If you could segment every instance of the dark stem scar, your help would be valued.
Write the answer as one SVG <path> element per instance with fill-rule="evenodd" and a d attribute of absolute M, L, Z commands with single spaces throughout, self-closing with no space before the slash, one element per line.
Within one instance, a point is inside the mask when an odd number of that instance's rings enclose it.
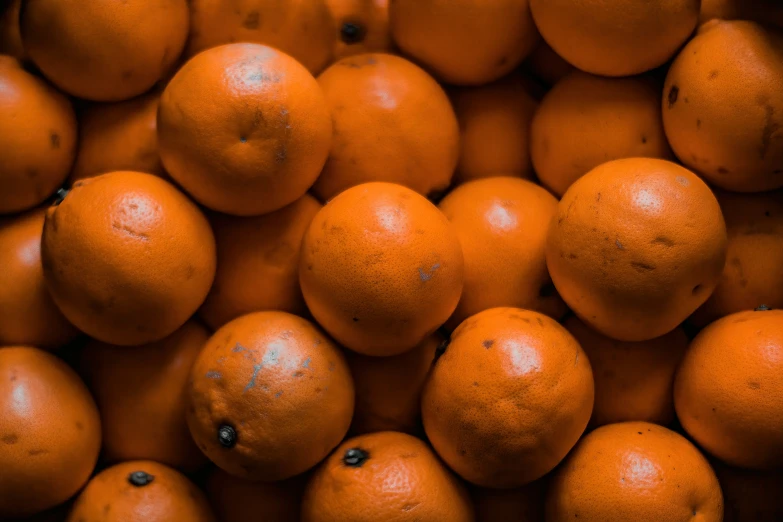
<path fill-rule="evenodd" d="M 679 92 L 679 87 L 676 85 L 672 85 L 669 91 L 668 96 L 668 108 L 671 109 L 676 103 L 678 98 Z"/>

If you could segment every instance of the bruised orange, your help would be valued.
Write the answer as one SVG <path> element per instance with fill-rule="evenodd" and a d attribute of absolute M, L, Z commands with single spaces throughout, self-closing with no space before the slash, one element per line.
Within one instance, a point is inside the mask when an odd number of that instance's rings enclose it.
<path fill-rule="evenodd" d="M 300 506 L 304 485 L 304 479 L 298 476 L 288 480 L 279 482 L 254 482 L 233 476 L 220 469 L 216 469 L 208 477 L 205 487 L 207 496 L 220 522 L 246 522 L 256 520 L 267 522 L 299 522 Z"/>
<path fill-rule="evenodd" d="M 333 56 L 336 61 L 348 56 L 370 52 L 386 52 L 391 51 L 392 45 L 389 27 L 388 12 L 389 0 L 327 0 L 327 4 L 335 21 L 338 34 L 335 44 Z"/>

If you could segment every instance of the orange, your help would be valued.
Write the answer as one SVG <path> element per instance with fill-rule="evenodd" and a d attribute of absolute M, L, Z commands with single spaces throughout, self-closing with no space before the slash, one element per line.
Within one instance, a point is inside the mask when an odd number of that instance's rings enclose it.
<path fill-rule="evenodd" d="M 752 311 L 739 312 L 725 317 L 708 326 L 693 340 L 677 373 L 674 390 L 675 409 L 682 426 L 695 441 L 708 452 L 727 463 L 740 467 L 763 469 L 783 466 L 783 327 L 783 310 L 769 310 L 764 306 Z"/>
<path fill-rule="evenodd" d="M 407 434 L 392 432 L 381 432 L 352 438 L 342 443 L 314 473 L 306 488 L 302 508 L 302 522 L 364 522 L 385 521 L 406 522 L 426 521 L 431 522 L 470 522 L 474 520 L 473 508 L 467 493 L 462 485 L 441 463 L 424 442 Z"/>
<path fill-rule="evenodd" d="M 698 172 L 709 182 L 719 187 L 738 192 L 759 192 L 783 187 L 783 128 L 779 116 L 783 111 L 783 91 L 779 88 L 783 81 L 783 33 L 747 21 L 727 22 L 715 21 L 709 30 L 701 32 L 689 42 L 674 61 L 667 75 L 663 95 L 663 121 L 666 134 L 675 153 L 684 164 Z"/>
<path fill-rule="evenodd" d="M 327 0 L 327 4 L 336 23 L 338 34 L 334 48 L 334 59 L 338 60 L 348 56 L 371 52 L 387 52 L 392 50 L 392 46 L 388 15 L 389 0 Z"/>
<path fill-rule="evenodd" d="M 396 355 L 412 349 L 444 323 L 456 308 L 463 286 L 463 256 L 457 235 L 449 221 L 434 205 L 412 190 L 395 184 L 377 182 L 360 185 L 343 192 L 332 200 L 315 216 L 303 240 L 299 274 L 304 298 L 315 319 L 342 345 L 365 355 Z"/>
<path fill-rule="evenodd" d="M 597 167 L 575 182 L 561 199 L 549 232 L 546 248 L 547 265 L 555 286 L 566 303 L 586 324 L 606 336 L 623 341 L 642 341 L 661 336 L 671 331 L 706 300 L 718 283 L 726 258 L 727 238 L 725 225 L 717 200 L 707 185 L 692 172 L 673 163 L 658 159 L 632 158 L 610 161 Z"/>
<path fill-rule="evenodd" d="M 390 26 L 394 41 L 404 53 L 434 72 L 439 79 L 447 83 L 466 85 L 479 85 L 496 80 L 510 72 L 528 55 L 538 41 L 538 33 L 533 22 L 527 0 L 395 0 L 390 3 Z"/>
<path fill-rule="evenodd" d="M 28 56 L 53 83 L 68 94 L 96 101 L 119 101 L 139 95 L 151 88 L 174 64 L 184 47 L 188 32 L 188 8 L 186 0 L 128 0 L 119 3 L 102 0 L 36 0 L 25 2 L 20 17 L 22 39 Z"/>
<path fill-rule="evenodd" d="M 299 522 L 301 496 L 304 484 L 300 477 L 281 482 L 251 482 L 231 475 L 217 468 L 209 476 L 206 483 L 207 496 L 220 522 L 246 522 L 255 520 L 267 522 Z"/>
<path fill-rule="evenodd" d="M 676 433 L 658 425 L 642 422 L 626 422 L 604 426 L 584 436 L 552 478 L 548 494 L 546 518 L 547 522 L 573 521 L 577 519 L 581 522 L 689 522 L 695 520 L 706 522 L 721 522 L 723 518 L 723 500 L 721 490 L 714 472 L 705 458 L 687 439 Z"/>
<path fill-rule="evenodd" d="M 363 54 L 342 59 L 322 73 L 318 79 L 331 112 L 334 129 L 333 145 L 324 169 L 313 188 L 314 192 L 324 202 L 348 188 L 365 182 L 382 181 L 398 183 L 409 187 L 424 195 L 444 189 L 449 185 L 456 165 L 459 148 L 459 132 L 455 114 L 445 93 L 435 80 L 416 65 L 400 57 L 383 54 Z"/>
<path fill-rule="evenodd" d="M 217 244 L 217 270 L 214 283 L 198 314 L 214 331 L 231 320 L 247 313 L 264 310 L 284 311 L 304 316 L 306 309 L 299 285 L 298 270 L 302 239 L 313 218 L 322 206 L 315 198 L 306 194 L 293 203 L 277 211 L 262 216 L 242 217 L 214 214 L 210 218 Z"/>
<path fill-rule="evenodd" d="M 661 0 L 654 2 L 641 2 L 634 0 L 616 0 L 608 3 L 603 0 L 530 0 L 530 8 L 536 24 L 543 37 L 556 53 L 581 70 L 605 76 L 628 76 L 644 72 L 657 67 L 669 60 L 689 37 L 697 24 L 701 0 Z"/>
<path fill-rule="evenodd" d="M 206 49 L 234 42 L 250 42 L 268 45 L 292 56 L 312 73 L 316 74 L 325 68 L 331 61 L 335 36 L 337 32 L 336 23 L 331 16 L 326 0 L 190 0 L 190 38 L 185 54 L 190 57 Z"/>
<path fill-rule="evenodd" d="M 20 16 L 20 11 L 22 0 L 6 0 L 0 8 L 0 54 L 9 55 L 21 60 L 25 58 L 25 52 L 21 38 L 19 22 Z"/>
<path fill-rule="evenodd" d="M 235 215 L 257 215 L 280 209 L 301 197 L 318 177 L 329 152 L 332 130 L 329 114 L 323 95 L 312 75 L 293 58 L 270 47 L 254 44 L 229 44 L 208 50 L 189 60 L 177 73 L 163 92 L 158 113 L 159 150 L 164 165 L 170 176 L 200 203 L 214 210 Z"/>
<path fill-rule="evenodd" d="M 512 488 L 525 485 L 547 474 L 563 459 L 582 434 L 590 417 L 594 399 L 593 379 L 589 361 L 575 339 L 556 321 L 540 313 L 514 308 L 493 308 L 468 318 L 452 335 L 449 346 L 433 367 L 423 393 L 422 412 L 425 431 L 436 452 L 456 472 L 465 479 L 481 487 Z"/>
<path fill-rule="evenodd" d="M 529 179 L 533 177 L 529 148 L 530 124 L 534 114 L 538 107 L 538 103 L 531 93 L 530 81 L 520 74 L 512 74 L 489 85 L 456 89 L 452 97 L 460 129 L 460 151 L 457 173 L 460 182 L 500 175 L 512 175 Z"/>
<path fill-rule="evenodd" d="M 764 522 L 778 522 L 783 519 L 783 497 L 781 493 L 783 489 L 783 471 L 766 471 L 746 470 L 715 463 L 714 468 L 720 483 L 724 497 L 725 507 L 724 522 L 743 522 L 747 521 Z"/>
<path fill-rule="evenodd" d="M 574 66 L 566 61 L 551 48 L 544 40 L 540 40 L 538 44 L 527 58 L 524 65 L 539 79 L 551 87 L 574 70 Z"/>
<path fill-rule="evenodd" d="M 97 340 L 124 346 L 144 344 L 162 339 L 175 331 L 197 310 L 207 295 L 215 274 L 215 243 L 209 224 L 198 208 L 171 184 L 151 174 L 118 171 L 76 182 L 71 191 L 47 210 L 42 240 L 41 255 L 46 283 L 55 302 L 66 317 L 81 330 Z"/>
<path fill-rule="evenodd" d="M 269 481 L 286 479 L 310 469 L 330 453 L 346 434 L 350 424 L 354 406 L 354 387 L 343 353 L 319 329 L 304 319 L 282 312 L 258 312 L 237 318 L 219 329 L 209 340 L 193 366 L 189 385 L 187 419 L 193 438 L 205 454 L 222 469 L 240 478 Z"/>
<path fill-rule="evenodd" d="M 471 492 L 475 507 L 477 522 L 542 522 L 544 518 L 544 498 L 546 490 L 545 486 L 546 478 L 518 488 L 507 489 L 472 488 Z"/>
<path fill-rule="evenodd" d="M 572 183 L 592 169 L 609 160 L 636 157 L 644 157 L 668 159 L 672 157 L 663 128 L 660 109 L 661 99 L 661 87 L 649 78 L 604 78 L 577 71 L 560 80 L 545 96 L 532 121 L 530 132 L 530 152 L 535 170 L 542 184 L 561 197 Z"/>
<path fill-rule="evenodd" d="M 149 461 L 131 461 L 122 463 L 106 469 L 96 475 L 78 497 L 66 522 L 167 522 L 171 521 L 206 522 L 217 522 L 204 495 L 187 477 L 164 465 Z"/>
<path fill-rule="evenodd" d="M 78 332 L 65 318 L 55 305 L 46 287 L 42 270 L 40 247 L 45 215 L 45 209 L 37 209 L 17 216 L 0 219 L 0 313 L 0 345 L 30 345 L 52 349 L 58 348 L 66 344 L 77 336 Z"/>
<path fill-rule="evenodd" d="M 724 20 L 751 20 L 766 24 L 774 24 L 783 29 L 783 6 L 775 0 L 701 0 L 700 23 L 704 24 L 716 18 Z"/>
<path fill-rule="evenodd" d="M 0 347 L 0 470 L 0 518 L 35 514 L 62 503 L 77 492 L 87 481 L 97 460 L 101 442 L 100 421 L 98 411 L 87 389 L 75 372 L 61 360 L 41 350 L 27 347 Z"/>
<path fill-rule="evenodd" d="M 91 341 L 81 353 L 81 371 L 94 395 L 101 414 L 103 438 L 103 458 L 110 462 L 150 459 L 186 471 L 196 471 L 206 460 L 191 438 L 185 418 L 187 400 L 186 387 L 191 367 L 210 335 L 204 327 L 194 321 L 189 321 L 173 334 L 158 342 L 130 348 Z"/>
<path fill-rule="evenodd" d="M 502 306 L 511 306 L 539 311 L 557 319 L 565 313 L 565 305 L 554 290 L 546 267 L 545 252 L 546 237 L 550 222 L 557 208 L 557 200 L 543 188 L 528 181 L 510 177 L 495 177 L 468 182 L 458 187 L 442 200 L 439 207 L 455 228 L 461 244 L 465 262 L 465 283 L 458 307 L 449 321 L 449 326 L 453 328 L 470 316 L 487 309 Z"/>
<path fill-rule="evenodd" d="M 674 420 L 673 386 L 675 371 L 689 344 L 689 340 L 683 329 L 679 327 L 661 337 L 641 342 L 626 342 L 613 340 L 594 331 L 574 316 L 570 316 L 563 324 L 577 340 L 587 355 L 592 367 L 595 384 L 595 401 L 590 426 L 596 426 L 625 421 L 644 421 L 666 425 Z"/>
<path fill-rule="evenodd" d="M 77 125 L 75 115 L 68 99 L 37 77 L 25 71 L 16 59 L 0 55 L 0 134 L 4 137 L 0 145 L 0 214 L 15 213 L 34 207 L 44 201 L 65 181 L 75 156 L 77 135 Z"/>

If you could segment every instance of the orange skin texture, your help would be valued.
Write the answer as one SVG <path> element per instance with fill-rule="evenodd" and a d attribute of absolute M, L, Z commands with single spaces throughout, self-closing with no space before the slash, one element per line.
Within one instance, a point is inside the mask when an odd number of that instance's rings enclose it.
<path fill-rule="evenodd" d="M 456 117 L 446 94 L 434 79 L 419 67 L 401 57 L 384 54 L 363 54 L 342 59 L 317 77 L 332 115 L 334 127 L 333 145 L 324 169 L 313 188 L 314 193 L 324 202 L 348 188 L 365 182 L 382 181 L 402 184 L 424 195 L 446 188 L 450 183 L 457 161 L 459 150 L 459 131 Z"/>
<path fill-rule="evenodd" d="M 498 79 L 512 71 L 532 50 L 540 39 L 530 12 L 529 0 L 394 0 L 389 7 L 390 25 L 393 39 L 401 50 L 433 73 L 444 83 L 459 85 L 481 85 Z"/>
<path fill-rule="evenodd" d="M 20 16 L 19 17 L 22 0 L 7 0 L 4 6 L 0 7 L 0 54 L 10 55 L 20 60 L 25 59 L 25 52 L 21 37 L 19 22 Z"/>
<path fill-rule="evenodd" d="M 45 210 L 41 208 L 11 217 L 0 219 L 0 264 L 3 268 L 0 273 L 0 345 L 28 345 L 51 349 L 60 348 L 76 337 L 79 333 L 65 318 L 54 303 L 45 284 L 41 259 L 40 247 L 45 215 Z"/>
<path fill-rule="evenodd" d="M 202 491 L 186 477 L 177 471 L 162 464 L 150 461 L 139 460 L 122 463 L 106 469 L 95 476 L 77 498 L 66 522 L 166 522 L 176 520 L 192 522 L 217 522 Z M 129 475 L 140 471 L 144 472 L 154 477 L 151 482 L 143 486 L 135 486 L 129 482 Z"/>
<path fill-rule="evenodd" d="M 660 86 L 646 77 L 624 78 L 604 78 L 576 70 L 557 83 L 545 96 L 533 119 L 530 131 L 530 147 L 533 164 L 542 184 L 560 197 L 575 181 L 595 167 L 610 160 L 633 157 L 646 157 L 668 159 L 673 157 L 664 133 L 660 109 L 661 99 Z"/>
<path fill-rule="evenodd" d="M 76 493 L 87 481 L 97 461 L 101 443 L 101 431 L 98 411 L 86 387 L 74 371 L 61 360 L 44 351 L 29 347 L 5 347 L 0 349 L 0 447 L 0 492 L 0 518 L 31 515 L 58 505 Z"/>
<path fill-rule="evenodd" d="M 197 202 L 220 212 L 244 216 L 264 214 L 284 207 L 302 196 L 318 177 L 329 152 L 332 130 L 329 112 L 318 84 L 309 72 L 291 57 L 270 47 L 248 43 L 239 43 L 212 48 L 189 60 L 176 74 L 163 92 L 158 113 L 158 135 L 160 156 L 167 171 Z"/>
<path fill-rule="evenodd" d="M 663 121 L 666 134 L 676 155 L 685 165 L 698 172 L 710 183 L 725 189 L 738 192 L 759 192 L 783 187 L 783 93 L 779 87 L 783 82 L 783 33 L 746 21 L 728 22 L 714 21 L 708 30 L 702 31 L 688 43 L 673 63 L 666 78 L 663 94 Z"/>
<path fill-rule="evenodd" d="M 663 64 L 673 56 L 696 28 L 700 7 L 700 0 L 661 0 L 653 2 L 639 2 L 635 0 L 620 0 L 609 2 L 602 0 L 530 0 L 530 8 L 537 27 L 543 37 L 556 53 L 581 70 L 604 76 L 630 76 L 650 70 Z"/>
<path fill-rule="evenodd" d="M 338 37 L 335 42 L 333 54 L 335 61 L 349 56 L 372 52 L 391 52 L 393 47 L 389 26 L 389 0 L 327 0 L 327 4 L 336 23 Z M 343 29 L 346 24 L 351 24 L 357 27 L 359 34 L 357 38 L 352 37 L 352 33 Z"/>
<path fill-rule="evenodd" d="M 689 522 L 693 520 L 708 522 L 721 522 L 723 518 L 723 500 L 720 487 L 714 472 L 707 461 L 697 448 L 681 435 L 659 425 L 643 422 L 624 422 L 601 427 L 583 437 L 551 479 L 547 500 L 546 521 L 556 522 L 577 520 L 591 522 Z"/>
<path fill-rule="evenodd" d="M 433 367 L 422 397 L 422 414 L 425 431 L 435 450 L 451 469 L 470 482 L 482 487 L 511 488 L 523 486 L 547 474 L 563 459 L 582 434 L 589 420 L 594 400 L 593 379 L 589 361 L 575 339 L 556 321 L 540 313 L 514 308 L 493 308 L 468 318 L 452 335 L 449 346 Z"/>
<path fill-rule="evenodd" d="M 741 194 L 718 191 L 716 195 L 720 204 L 727 225 L 728 239 L 727 261 L 720 282 L 711 296 L 691 317 L 690 321 L 699 326 L 704 326 L 715 320 L 735 312 L 752 309 L 762 304 L 774 309 L 783 308 L 783 191 L 752 194 Z"/>
<path fill-rule="evenodd" d="M 256 520 L 268 522 L 299 522 L 300 504 L 304 486 L 303 480 L 299 477 L 280 482 L 253 482 L 233 476 L 217 468 L 208 478 L 206 484 L 206 494 L 215 513 L 221 522 L 246 522 Z"/>
<path fill-rule="evenodd" d="M 549 231 L 546 249 L 547 266 L 555 286 L 567 305 L 590 327 L 607 336 L 621 341 L 642 341 L 661 336 L 673 330 L 707 299 L 719 281 L 726 259 L 727 239 L 726 228 L 717 200 L 706 184 L 692 172 L 673 163 L 659 159 L 631 158 L 604 163 L 575 182 L 561 200 Z"/>
<path fill-rule="evenodd" d="M 575 316 L 570 316 L 564 323 L 565 328 L 575 337 L 589 358 L 595 380 L 595 401 L 590 423 L 591 427 L 626 421 L 643 421 L 666 425 L 674 421 L 673 386 L 675 371 L 689 344 L 689 340 L 683 329 L 679 327 L 661 337 L 641 342 L 626 342 L 613 340 L 592 330 Z"/>
<path fill-rule="evenodd" d="M 566 61 L 559 55 L 542 38 L 525 61 L 526 68 L 547 85 L 552 86 L 570 73 L 574 71 L 575 67 Z"/>
<path fill-rule="evenodd" d="M 765 24 L 774 24 L 783 29 L 783 5 L 774 0 L 701 0 L 700 23 L 704 24 L 714 19 L 729 20 L 751 20 Z"/>
<path fill-rule="evenodd" d="M 33 207 L 41 203 L 55 191 L 65 180 L 75 157 L 77 134 L 77 123 L 70 101 L 44 81 L 24 70 L 16 59 L 0 55 L 0 133 L 3 137 L 0 150 L 0 214 L 17 213 Z"/>
<path fill-rule="evenodd" d="M 60 204 L 47 209 L 41 248 L 42 263 L 47 286 L 56 304 L 70 322 L 95 339 L 123 346 L 139 345 L 159 340 L 174 332 L 200 307 L 214 279 L 216 259 L 214 238 L 208 222 L 196 205 L 169 183 L 151 174 L 119 171 L 78 181 Z"/>
<path fill-rule="evenodd" d="M 195 471 L 205 463 L 206 459 L 192 440 L 185 418 L 187 402 L 187 383 L 193 363 L 210 336 L 206 328 L 194 321 L 189 321 L 178 330 L 163 340 L 145 345 L 130 347 L 111 345 L 92 340 L 81 353 L 81 371 L 96 400 L 101 414 L 103 438 L 103 457 L 110 462 L 149 459 L 186 471 Z"/>
<path fill-rule="evenodd" d="M 377 521 L 400 522 L 471 522 L 475 520 L 472 504 L 465 488 L 439 460 L 429 447 L 419 439 L 406 434 L 394 432 L 381 432 L 352 438 L 342 443 L 314 473 L 306 488 L 302 508 L 302 522 L 373 522 Z M 366 453 L 367 459 L 358 466 L 347 465 L 343 460 L 349 449 L 358 449 Z"/>
<path fill-rule="evenodd" d="M 155 174 L 165 179 L 166 175 L 159 156 L 157 142 L 157 114 L 160 97 L 159 93 L 154 92 L 123 102 L 108 104 L 97 104 L 90 106 L 81 114 L 79 131 L 80 135 L 77 157 L 68 181 L 73 182 L 107 172 L 126 170 Z"/>
<path fill-rule="evenodd" d="M 469 316 L 493 307 L 510 306 L 539 311 L 556 319 L 562 317 L 566 310 L 565 305 L 554 290 L 546 267 L 545 250 L 548 227 L 557 208 L 557 200 L 543 188 L 528 181 L 510 177 L 497 177 L 477 180 L 460 185 L 442 200 L 439 207 L 455 228 L 461 244 L 465 263 L 465 282 L 460 301 L 447 326 L 453 329 Z"/>
<path fill-rule="evenodd" d="M 120 101 L 139 95 L 150 89 L 172 67 L 184 48 L 188 32 L 188 8 L 186 0 L 130 0 L 120 3 L 101 0 L 26 0 L 20 15 L 21 33 L 28 56 L 55 85 L 68 94 L 95 101 Z"/>
<path fill-rule="evenodd" d="M 783 519 L 783 498 L 780 493 L 783 489 L 783 471 L 766 471 L 746 470 L 727 466 L 716 462 L 714 468 L 723 492 L 725 504 L 724 522 L 743 522 L 747 521 L 764 522 L 778 522 Z"/>
<path fill-rule="evenodd" d="M 354 407 L 354 387 L 350 372 L 340 349 L 309 321 L 287 313 L 269 311 L 245 315 L 226 324 L 211 337 L 192 368 L 187 419 L 193 438 L 205 454 L 222 469 L 238 477 L 253 480 L 273 481 L 286 479 L 312 468 L 336 447 L 348 431 Z M 217 435 L 222 425 L 229 425 L 236 430 L 236 445 L 228 449 L 220 444 Z"/>
<path fill-rule="evenodd" d="M 332 200 L 315 216 L 303 240 L 299 274 L 304 297 L 310 311 L 321 326 L 342 345 L 364 355 L 387 356 L 400 354 L 416 346 L 445 322 L 456 308 L 463 286 L 463 255 L 456 232 L 445 216 L 434 205 L 417 193 L 400 185 L 377 182 L 360 185 L 343 192 Z"/>
<path fill-rule="evenodd" d="M 262 216 L 250 217 L 237 217 L 214 213 L 210 218 L 217 244 L 217 270 L 215 280 L 205 302 L 199 312 L 200 316 L 214 331 L 231 320 L 248 313 L 265 310 L 285 311 L 302 316 L 308 312 L 300 289 L 298 271 L 302 239 L 314 216 L 323 206 L 307 193 L 295 202 L 277 211 Z"/>
<path fill-rule="evenodd" d="M 471 492 L 475 508 L 477 522 L 501 522 L 505 521 L 522 522 L 542 522 L 544 518 L 544 501 L 546 490 L 546 480 L 542 479 L 519 488 L 507 489 L 472 488 Z"/>
<path fill-rule="evenodd" d="M 770 469 L 783 466 L 783 327 L 783 310 L 745 311 L 727 316 L 706 327 L 692 342 L 677 372 L 674 390 L 675 407 L 682 426 L 701 447 L 714 456 L 732 465 L 752 469 Z"/>

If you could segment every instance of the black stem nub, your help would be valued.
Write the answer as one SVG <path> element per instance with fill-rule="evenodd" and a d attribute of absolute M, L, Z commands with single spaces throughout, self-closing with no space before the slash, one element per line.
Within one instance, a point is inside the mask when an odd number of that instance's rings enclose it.
<path fill-rule="evenodd" d="M 60 204 L 68 194 L 70 190 L 63 188 L 59 188 L 55 194 L 55 198 L 52 205 L 56 206 Z"/>
<path fill-rule="evenodd" d="M 369 453 L 363 449 L 357 448 L 351 448 L 346 451 L 343 457 L 343 461 L 344 465 L 351 467 L 361 467 L 366 461 L 369 457 Z"/>
<path fill-rule="evenodd" d="M 223 447 L 228 448 L 233 448 L 237 441 L 237 435 L 236 431 L 232 426 L 228 425 L 221 425 L 218 430 L 218 441 Z"/>
<path fill-rule="evenodd" d="M 147 485 L 153 481 L 155 477 L 143 471 L 138 471 L 131 473 L 128 477 L 128 482 L 134 486 L 138 487 L 142 487 Z"/>
<path fill-rule="evenodd" d="M 340 33 L 342 41 L 347 44 L 354 44 L 362 41 L 365 36 L 365 31 L 362 25 L 351 22 L 346 22 L 341 26 Z"/>
<path fill-rule="evenodd" d="M 772 309 L 766 305 L 763 304 L 753 310 L 756 311 L 769 311 Z"/>

